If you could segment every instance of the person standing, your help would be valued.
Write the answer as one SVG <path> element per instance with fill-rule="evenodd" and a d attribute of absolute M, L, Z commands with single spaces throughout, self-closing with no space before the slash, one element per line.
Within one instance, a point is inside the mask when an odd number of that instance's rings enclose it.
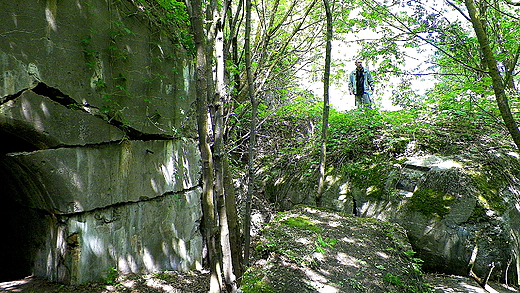
<path fill-rule="evenodd" d="M 372 105 L 372 101 L 370 96 L 374 88 L 374 80 L 369 70 L 364 68 L 361 60 L 355 60 L 356 69 L 350 73 L 348 84 L 349 88 L 351 94 L 355 95 L 355 104 L 358 108 L 362 107 L 366 107 L 371 109 Z"/>

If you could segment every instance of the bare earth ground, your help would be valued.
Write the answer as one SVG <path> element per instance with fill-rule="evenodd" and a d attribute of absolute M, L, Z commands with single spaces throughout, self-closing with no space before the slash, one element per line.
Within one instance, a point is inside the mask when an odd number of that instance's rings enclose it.
<path fill-rule="evenodd" d="M 0 292 L 16 292 L 39 293 L 107 293 L 111 292 L 140 293 L 196 293 L 207 292 L 209 288 L 209 274 L 205 273 L 192 272 L 188 273 L 163 272 L 151 275 L 132 275 L 120 277 L 114 281 L 102 283 L 91 283 L 83 285 L 65 285 L 51 282 L 41 279 L 32 277 L 28 277 L 22 280 L 0 283 Z"/>
<path fill-rule="evenodd" d="M 122 282 L 118 285 L 92 284 L 77 286 L 67 286 L 31 277 L 22 280 L 0 283 L 0 292 L 59 293 L 91 293 L 120 292 L 143 293 L 152 292 L 156 293 L 175 292 L 195 292 L 200 293 L 207 292 L 209 287 L 208 274 L 192 274 L 183 276 L 175 274 L 178 276 L 172 276 L 172 280 L 168 282 L 159 281 L 148 281 L 143 278 L 143 281 L 127 282 Z M 433 275 L 425 275 L 425 281 L 433 286 L 435 293 L 449 292 L 454 293 L 461 293 L 465 292 L 474 293 L 487 293 L 471 279 L 457 276 Z M 507 289 L 498 284 L 492 284 L 492 287 L 501 293 L 520 292 L 511 288 Z"/>
<path fill-rule="evenodd" d="M 414 258 L 403 230 L 399 226 L 374 220 L 341 215 L 308 207 L 300 208 L 279 214 L 263 228 L 263 232 L 253 244 L 253 264 L 244 279 L 243 288 L 255 292 L 303 293 L 308 292 L 334 293 L 339 292 L 367 292 L 371 293 L 386 292 L 402 293 L 409 292 L 454 292 L 487 293 L 473 279 L 463 277 L 428 274 L 422 275 L 416 270 L 421 261 Z M 162 272 L 149 275 L 135 275 L 123 276 L 113 280 L 107 280 L 103 283 L 91 283 L 83 285 L 63 285 L 32 277 L 17 281 L 0 283 L 0 292 L 63 293 L 97 293 L 120 292 L 143 293 L 200 293 L 207 292 L 209 288 L 209 274 L 197 272 L 188 273 Z M 520 292 L 514 289 L 491 283 L 493 289 L 501 293 Z"/>

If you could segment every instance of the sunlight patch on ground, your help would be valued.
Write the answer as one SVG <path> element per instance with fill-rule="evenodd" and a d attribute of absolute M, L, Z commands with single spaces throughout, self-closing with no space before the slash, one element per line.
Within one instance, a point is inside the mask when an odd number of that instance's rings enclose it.
<path fill-rule="evenodd" d="M 170 285 L 169 285 L 164 281 L 158 279 L 152 278 L 151 278 L 146 281 L 146 285 L 147 285 L 150 287 L 157 289 L 161 289 L 165 292 L 171 293 L 176 292 L 178 292 Z"/>
<path fill-rule="evenodd" d="M 8 290 L 14 292 L 19 292 L 19 291 L 15 289 L 31 281 L 30 277 L 25 279 L 21 280 L 6 282 L 4 282 L 0 283 L 0 289 L 4 290 Z"/>
<path fill-rule="evenodd" d="M 387 254 L 383 252 L 380 251 L 375 253 L 385 259 L 388 259 L 390 256 Z"/>
<path fill-rule="evenodd" d="M 330 285 L 325 284 L 328 282 L 327 278 L 326 278 L 319 274 L 311 270 L 306 270 L 305 273 L 309 280 L 308 284 L 317 289 L 317 292 L 324 293 L 336 293 L 340 290 Z"/>
<path fill-rule="evenodd" d="M 468 290 L 464 292 L 473 293 L 486 293 L 486 291 L 479 287 L 473 286 L 463 282 L 458 284 L 462 285 L 460 286 L 466 290 Z M 434 288 L 437 290 L 442 290 L 442 292 L 462 292 L 455 289 L 443 286 L 435 286 Z"/>
<path fill-rule="evenodd" d="M 319 261 L 324 261 L 325 257 L 324 257 L 323 253 L 316 252 L 312 254 L 313 259 L 315 259 Z"/>
<path fill-rule="evenodd" d="M 341 265 L 349 266 L 351 267 L 360 268 L 360 263 L 358 259 L 349 255 L 345 254 L 347 253 L 338 252 L 336 255 L 336 258 Z"/>
<path fill-rule="evenodd" d="M 338 221 L 329 221 L 328 225 L 332 227 L 340 227 L 341 225 L 342 224 Z"/>
<path fill-rule="evenodd" d="M 452 160 L 444 160 L 446 161 L 442 161 L 434 165 L 432 165 L 441 169 L 459 168 L 460 168 L 464 167 L 459 163 Z"/>
<path fill-rule="evenodd" d="M 296 241 L 296 242 L 306 245 L 310 244 L 311 242 L 308 238 L 302 237 L 300 239 L 299 237 Z"/>
<path fill-rule="evenodd" d="M 126 288 L 132 288 L 136 285 L 136 281 L 134 280 L 125 280 L 121 282 L 121 285 Z"/>
<path fill-rule="evenodd" d="M 353 243 L 357 242 L 355 240 L 350 238 L 345 237 L 339 240 L 347 243 L 355 244 Z"/>

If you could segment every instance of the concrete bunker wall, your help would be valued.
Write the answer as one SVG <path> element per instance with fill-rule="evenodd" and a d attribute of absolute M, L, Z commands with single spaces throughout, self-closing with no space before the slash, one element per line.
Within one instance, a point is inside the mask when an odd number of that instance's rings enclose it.
<path fill-rule="evenodd" d="M 202 216 L 200 208 L 200 161 L 195 130 L 194 108 L 195 92 L 191 85 L 193 68 L 185 51 L 180 44 L 174 44 L 159 28 L 154 28 L 130 1 L 91 0 L 70 2 L 51 0 L 32 3 L 17 0 L 4 3 L 0 19 L 0 194 L 0 229 L 5 240 L 0 243 L 1 258 L 0 281 L 21 278 L 31 274 L 66 283 L 80 283 L 102 279 L 113 267 L 122 273 L 193 269 L 201 266 L 203 245 L 199 225 Z"/>

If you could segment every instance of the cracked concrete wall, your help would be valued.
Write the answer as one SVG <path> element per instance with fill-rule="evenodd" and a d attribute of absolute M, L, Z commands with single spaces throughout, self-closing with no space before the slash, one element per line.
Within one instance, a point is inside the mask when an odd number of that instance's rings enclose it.
<path fill-rule="evenodd" d="M 182 44 L 173 43 L 160 29 L 153 26 L 139 9 L 127 0 L 92 0 L 65 2 L 50 0 L 33 3 L 15 0 L 4 3 L 0 12 L 0 136 L 3 142 L 0 148 L 0 227 L 12 237 L 0 245 L 0 251 L 11 251 L 1 256 L 0 280 L 23 277 L 31 274 L 66 283 L 81 283 L 102 279 L 113 267 L 123 273 L 165 270 L 184 270 L 200 268 L 202 260 L 202 236 L 200 232 L 200 159 L 196 137 L 195 106 L 195 90 L 192 86 L 194 67 Z"/>

